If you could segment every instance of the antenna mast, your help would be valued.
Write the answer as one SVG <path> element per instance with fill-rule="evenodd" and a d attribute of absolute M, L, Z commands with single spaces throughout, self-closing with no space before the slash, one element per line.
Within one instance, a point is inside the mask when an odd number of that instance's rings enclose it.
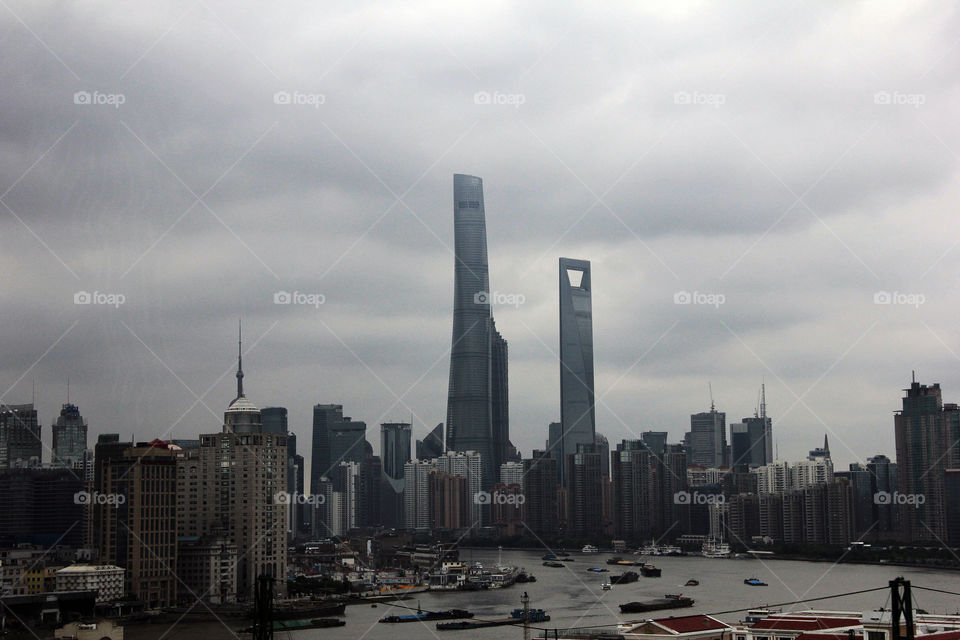
<path fill-rule="evenodd" d="M 766 414 L 765 391 L 765 385 L 763 382 L 761 385 L 761 392 L 760 413 L 760 417 L 764 419 L 766 418 Z"/>
<path fill-rule="evenodd" d="M 713 397 L 712 392 L 712 383 L 708 381 L 708 387 L 710 396 L 711 406 L 711 412 L 715 412 L 715 406 Z"/>

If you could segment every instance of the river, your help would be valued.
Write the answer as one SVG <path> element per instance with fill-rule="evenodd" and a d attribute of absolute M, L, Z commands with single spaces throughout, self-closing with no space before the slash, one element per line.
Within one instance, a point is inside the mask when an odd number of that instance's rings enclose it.
<path fill-rule="evenodd" d="M 640 578 L 637 582 L 602 591 L 600 585 L 611 574 L 587 572 L 588 567 L 611 568 L 614 574 L 623 570 L 604 564 L 611 554 L 583 554 L 575 551 L 564 568 L 543 567 L 540 551 L 502 551 L 503 564 L 525 567 L 538 581 L 495 590 L 420 594 L 419 603 L 425 609 L 466 608 L 482 619 L 505 617 L 512 609 L 520 607 L 520 596 L 527 590 L 531 608 L 544 608 L 552 619 L 535 627 L 592 627 L 640 618 L 717 612 L 887 586 L 889 580 L 901 575 L 917 586 L 960 591 L 960 572 L 878 565 L 839 565 L 817 562 L 749 559 L 707 559 L 693 556 L 649 558 L 650 562 L 663 570 L 660 578 Z M 522 638 L 522 629 L 508 626 L 466 631 L 437 631 L 434 623 L 377 624 L 377 620 L 386 615 L 412 613 L 387 603 L 375 606 L 357 605 L 347 606 L 344 627 L 275 634 L 277 638 L 340 640 L 445 640 Z M 223 624 L 208 623 L 167 626 L 127 627 L 127 640 L 194 638 L 209 640 L 234 637 Z M 800 605 L 794 609 L 870 610 L 889 606 L 889 591 L 878 591 Z M 661 597 L 666 593 L 682 593 L 695 599 L 693 608 L 621 616 L 618 605 L 630 601 Z M 960 597 L 913 589 L 913 605 L 934 613 L 954 613 L 960 610 Z M 498 563 L 497 550 L 461 550 L 461 561 L 480 562 L 489 569 Z M 770 586 L 752 587 L 742 583 L 746 577 L 758 577 Z M 716 616 L 730 623 L 742 620 L 741 612 Z M 417 607 L 418 599 L 398 602 L 407 607 Z M 696 587 L 682 586 L 690 578 L 701 581 Z M 226 621 L 230 627 L 238 627 L 237 621 Z M 530 632 L 535 639 L 542 631 Z"/>

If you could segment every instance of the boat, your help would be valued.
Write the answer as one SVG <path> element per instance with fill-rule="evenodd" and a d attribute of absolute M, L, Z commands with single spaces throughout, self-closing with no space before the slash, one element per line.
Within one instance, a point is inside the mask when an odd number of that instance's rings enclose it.
<path fill-rule="evenodd" d="M 611 589 L 613 585 L 609 582 L 605 582 L 601 584 L 601 589 L 605 591 Z"/>
<path fill-rule="evenodd" d="M 635 582 L 638 580 L 639 576 L 636 572 L 628 571 L 622 574 L 611 576 L 610 581 L 613 584 L 625 584 Z"/>
<path fill-rule="evenodd" d="M 592 572 L 608 572 L 609 570 L 605 568 L 602 568 L 592 567 L 587 569 L 587 571 Z"/>
<path fill-rule="evenodd" d="M 521 570 L 518 574 L 515 581 L 518 583 L 536 582 L 536 577 L 532 575 L 523 570 Z"/>
<path fill-rule="evenodd" d="M 418 609 L 417 613 L 408 615 L 392 615 L 383 617 L 378 621 L 381 623 L 399 623 L 440 620 L 451 620 L 473 618 L 474 614 L 468 611 L 461 609 L 452 609 L 441 611 L 422 611 Z"/>
<path fill-rule="evenodd" d="M 687 597 L 681 596 L 679 597 L 668 597 L 643 601 L 637 601 L 621 604 L 620 609 L 622 613 L 638 613 L 657 610 L 689 607 L 694 604 L 694 599 Z"/>
<path fill-rule="evenodd" d="M 662 571 L 661 569 L 649 564 L 646 564 L 641 566 L 640 570 L 642 575 L 645 577 L 661 577 Z"/>
<path fill-rule="evenodd" d="M 557 568 L 561 568 L 565 566 L 562 562 L 552 561 L 545 561 L 542 566 Z"/>
<path fill-rule="evenodd" d="M 514 609 L 511 613 L 509 617 L 489 620 L 478 620 L 474 621 L 462 620 L 453 622 L 437 623 L 436 628 L 439 630 L 460 630 L 475 629 L 516 624 L 524 622 L 524 613 L 523 609 Z M 533 623 L 546 622 L 550 620 L 550 616 L 542 609 L 529 609 L 528 614 L 527 621 Z"/>
<path fill-rule="evenodd" d="M 766 583 L 755 577 L 744 579 L 744 584 L 752 586 L 768 586 Z"/>
<path fill-rule="evenodd" d="M 305 603 L 306 604 L 286 605 L 281 605 L 275 606 L 272 614 L 275 621 L 294 620 L 306 620 L 316 618 L 321 618 L 344 615 L 346 603 L 327 604 Z"/>
<path fill-rule="evenodd" d="M 597 547 L 593 545 L 587 544 L 581 549 L 582 554 L 583 553 L 598 553 L 599 551 Z"/>
<path fill-rule="evenodd" d="M 698 580 L 694 579 L 689 579 L 685 584 L 685 586 L 697 586 L 700 584 Z"/>
<path fill-rule="evenodd" d="M 730 547 L 728 543 L 722 541 L 712 540 L 707 540 L 703 542 L 702 551 L 702 556 L 708 558 L 729 558 L 731 555 Z"/>
<path fill-rule="evenodd" d="M 554 560 L 558 559 L 558 558 L 557 554 L 553 553 L 547 553 L 542 556 L 542 560 Z"/>
<path fill-rule="evenodd" d="M 748 610 L 745 615 L 744 621 L 749 624 L 754 623 L 775 613 L 780 612 L 777 610 L 762 608 Z"/>
<path fill-rule="evenodd" d="M 272 625 L 272 631 L 295 631 L 344 626 L 346 622 L 336 618 L 315 618 L 313 619 L 291 620 L 273 620 Z M 240 631 L 243 633 L 254 633 L 256 626 L 252 626 Z"/>

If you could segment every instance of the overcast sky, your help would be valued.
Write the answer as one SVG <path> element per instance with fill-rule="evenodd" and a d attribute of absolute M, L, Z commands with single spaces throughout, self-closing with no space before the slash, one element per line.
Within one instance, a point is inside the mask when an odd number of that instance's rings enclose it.
<path fill-rule="evenodd" d="M 828 433 L 837 466 L 881 452 L 894 457 L 893 416 L 913 368 L 923 383 L 941 382 L 947 401 L 960 401 L 960 340 L 958 336 L 960 19 L 952 3 L 567 3 L 150 2 L 145 3 L 4 1 L 1 10 L 0 266 L 3 272 L 0 401 L 30 402 L 34 380 L 45 440 L 67 392 L 90 423 L 90 444 L 104 431 L 144 440 L 216 432 L 235 390 L 236 324 L 243 317 L 245 391 L 257 406 L 286 406 L 307 460 L 312 404 L 341 403 L 346 414 L 368 423 L 368 437 L 379 450 L 379 422 L 413 419 L 417 439 L 445 417 L 453 288 L 452 173 L 469 173 L 484 178 L 491 288 L 523 302 L 493 307 L 497 326 L 509 343 L 511 438 L 525 454 L 544 445 L 547 424 L 559 418 L 557 261 L 562 256 L 592 261 L 598 431 L 614 443 L 654 428 L 680 441 L 692 413 L 709 409 L 708 382 L 728 423 L 753 414 L 762 380 L 781 459 L 800 459 Z M 324 304 L 274 304 L 279 291 L 298 292 Z M 90 304 L 74 304 L 78 292 L 97 293 Z"/>

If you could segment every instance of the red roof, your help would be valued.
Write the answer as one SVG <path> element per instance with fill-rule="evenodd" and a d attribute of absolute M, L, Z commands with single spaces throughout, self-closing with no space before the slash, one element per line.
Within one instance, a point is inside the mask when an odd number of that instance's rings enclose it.
<path fill-rule="evenodd" d="M 721 629 L 728 628 L 728 625 L 707 615 L 693 615 L 689 616 L 675 617 L 656 619 L 653 622 L 677 633 L 686 633 L 716 629 Z"/>
<path fill-rule="evenodd" d="M 751 626 L 755 629 L 788 630 L 805 631 L 859 625 L 861 618 L 821 617 L 812 618 L 808 617 L 770 617 L 759 620 Z"/>

